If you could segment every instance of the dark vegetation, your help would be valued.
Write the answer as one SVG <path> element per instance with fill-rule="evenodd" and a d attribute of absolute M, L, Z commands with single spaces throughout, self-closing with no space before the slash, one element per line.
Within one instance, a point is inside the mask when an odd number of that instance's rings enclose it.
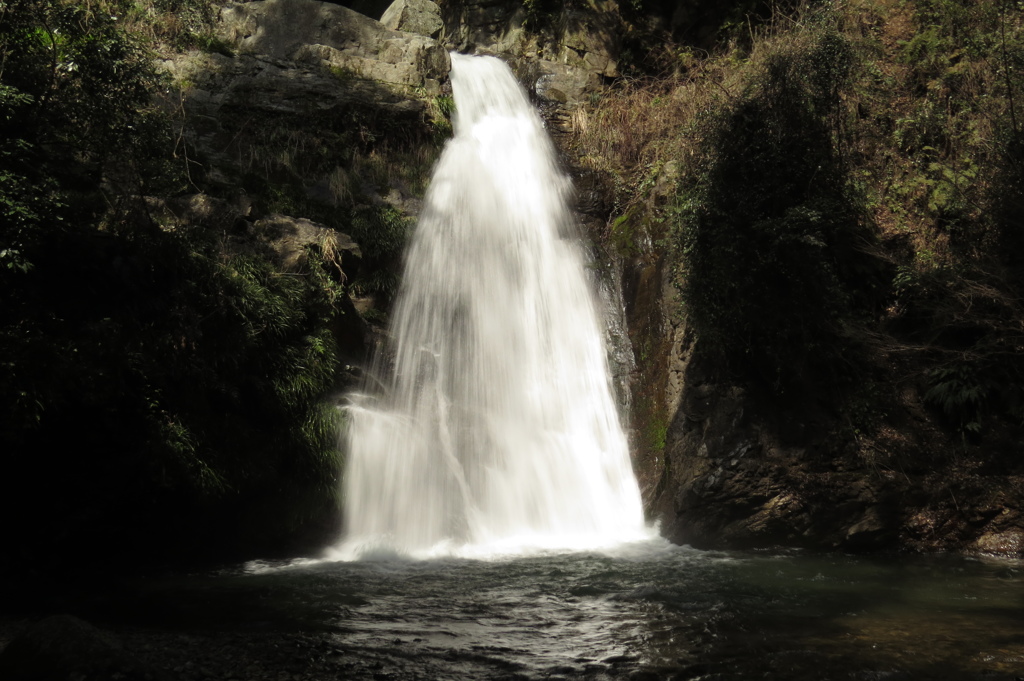
<path fill-rule="evenodd" d="M 424 113 L 382 115 L 371 100 L 354 99 L 339 110 L 284 114 L 253 109 L 223 111 L 216 122 L 230 141 L 225 168 L 216 168 L 195 142 L 197 123 L 184 106 L 195 72 L 172 80 L 156 60 L 182 51 L 233 58 L 233 49 L 215 33 L 216 5 L 208 0 L 2 0 L 0 4 L 0 457 L 0 514 L 5 542 L 4 570 L 17 574 L 58 570 L 67 556 L 98 571 L 128 556 L 143 564 L 187 563 L 312 550 L 337 535 L 339 497 L 336 395 L 355 378 L 345 365 L 363 359 L 368 320 L 383 320 L 395 290 L 409 220 L 380 197 L 400 186 L 405 196 L 422 193 L 427 171 L 450 130 L 451 98 L 436 97 Z M 282 236 L 277 216 L 309 219 L 320 225 L 315 239 Z M 339 231 L 352 236 L 360 250 L 339 251 Z M 331 74 L 344 89 L 351 74 Z"/>
<path fill-rule="evenodd" d="M 0 496 L 6 570 L 49 570 L 74 557 L 76 564 L 97 567 L 124 556 L 166 560 L 204 559 L 279 549 L 305 525 L 336 516 L 336 415 L 326 398 L 338 382 L 335 330 L 343 288 L 335 254 L 317 244 L 308 245 L 299 269 L 282 274 L 256 249 L 227 249 L 229 223 L 175 219 L 154 208 L 162 199 L 198 191 L 178 136 L 182 122 L 153 98 L 167 86 L 153 67 L 153 44 L 212 47 L 208 4 L 189 0 L 137 3 L 15 0 L 0 3 L 0 449 L 3 459 Z"/>

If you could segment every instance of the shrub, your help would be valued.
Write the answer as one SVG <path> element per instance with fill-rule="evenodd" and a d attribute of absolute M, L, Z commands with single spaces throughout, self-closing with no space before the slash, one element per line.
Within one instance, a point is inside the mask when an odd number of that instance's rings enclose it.
<path fill-rule="evenodd" d="M 385 306 L 389 303 L 397 292 L 401 274 L 401 260 L 410 229 L 410 221 L 392 206 L 375 206 L 361 209 L 355 212 L 351 228 L 351 236 L 360 246 L 363 258 L 359 274 L 353 284 L 360 293 L 378 295 Z"/>

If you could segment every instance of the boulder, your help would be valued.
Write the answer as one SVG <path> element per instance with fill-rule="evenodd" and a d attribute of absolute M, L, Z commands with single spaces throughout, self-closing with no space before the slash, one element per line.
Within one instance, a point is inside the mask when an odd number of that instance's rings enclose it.
<path fill-rule="evenodd" d="M 975 547 L 979 552 L 987 554 L 1015 558 L 1020 558 L 1024 553 L 1024 531 L 1014 528 L 1002 531 L 990 531 L 983 534 L 975 541 Z"/>
<path fill-rule="evenodd" d="M 438 5 L 430 0 L 395 0 L 384 13 L 380 20 L 385 27 L 392 30 L 407 32 L 437 38 L 444 26 Z"/>
<path fill-rule="evenodd" d="M 320 67 L 340 77 L 367 80 L 397 88 L 421 88 L 436 95 L 450 67 L 447 51 L 437 42 L 425 36 L 388 29 L 381 23 L 343 6 L 314 0 L 259 0 L 255 2 L 234 3 L 225 7 L 220 13 L 219 35 L 245 55 L 256 55 L 282 66 L 287 62 Z"/>
<path fill-rule="evenodd" d="M 605 1 L 596 3 L 584 11 L 569 11 L 565 19 L 566 30 L 561 40 L 563 60 L 568 64 L 599 76 L 618 77 L 618 56 L 621 50 L 621 40 L 622 26 L 618 19 L 617 7 L 614 2 Z"/>
<path fill-rule="evenodd" d="M 185 110 L 187 123 L 183 135 L 185 147 L 208 186 L 232 190 L 240 185 L 255 161 L 274 166 L 252 152 L 254 138 L 249 129 L 274 120 L 303 121 L 313 135 L 323 120 L 349 121 L 354 129 L 376 120 L 394 129 L 411 128 L 422 124 L 428 101 L 438 94 L 451 66 L 447 50 L 430 37 L 391 30 L 377 21 L 341 5 L 313 0 L 259 0 L 226 4 L 218 15 L 217 34 L 230 48 L 226 53 L 187 52 L 170 55 L 162 63 L 177 88 L 167 97 L 166 107 Z M 364 137 L 379 134 L 370 124 Z M 300 178 L 275 178 L 293 183 Z"/>
<path fill-rule="evenodd" d="M 296 272 L 303 268 L 306 257 L 306 246 L 317 245 L 342 271 L 341 275 L 343 280 L 354 272 L 361 257 L 360 248 L 349 236 L 307 219 L 276 214 L 254 222 L 253 231 L 260 237 L 260 243 L 266 243 L 272 250 L 272 258 L 282 272 Z"/>
<path fill-rule="evenodd" d="M 251 199 L 243 194 L 235 197 L 232 201 L 216 198 L 203 193 L 178 196 L 165 202 L 166 211 L 179 223 L 221 227 L 232 224 L 249 216 L 252 208 Z"/>
<path fill-rule="evenodd" d="M 589 92 L 595 91 L 600 85 L 597 75 L 590 71 L 560 63 L 542 60 L 537 65 L 540 75 L 534 83 L 534 90 L 541 99 L 554 104 L 574 106 L 578 105 L 588 96 Z"/>

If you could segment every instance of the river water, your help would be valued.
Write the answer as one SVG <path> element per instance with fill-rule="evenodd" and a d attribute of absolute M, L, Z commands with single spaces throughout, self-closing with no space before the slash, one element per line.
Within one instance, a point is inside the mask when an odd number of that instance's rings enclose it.
<path fill-rule="evenodd" d="M 770 554 L 699 551 L 654 539 L 600 552 L 548 553 L 514 557 L 415 560 L 392 557 L 349 562 L 252 563 L 210 574 L 151 581 L 135 586 L 134 602 L 144 605 L 149 626 L 228 631 L 276 643 L 278 635 L 311 634 L 317 638 L 309 657 L 295 662 L 281 678 L 412 679 L 731 679 L 979 679 L 1009 681 L 1024 674 L 1024 564 L 952 557 L 870 558 L 795 552 Z"/>

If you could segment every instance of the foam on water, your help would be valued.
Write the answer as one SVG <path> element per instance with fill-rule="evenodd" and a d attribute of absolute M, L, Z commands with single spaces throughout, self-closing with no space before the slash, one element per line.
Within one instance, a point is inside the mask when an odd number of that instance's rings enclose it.
<path fill-rule="evenodd" d="M 557 166 L 554 150 L 541 121 L 506 65 L 496 58 L 453 55 L 451 75 L 456 106 L 455 131 L 432 176 L 423 211 L 406 255 L 405 273 L 392 315 L 389 345 L 376 364 L 384 389 L 368 387 L 348 411 L 345 484 L 345 538 L 330 556 L 345 559 L 393 551 L 414 556 L 506 554 L 557 549 L 592 549 L 651 536 L 644 524 L 640 495 L 610 386 L 601 321 L 567 205 L 571 184 Z"/>

